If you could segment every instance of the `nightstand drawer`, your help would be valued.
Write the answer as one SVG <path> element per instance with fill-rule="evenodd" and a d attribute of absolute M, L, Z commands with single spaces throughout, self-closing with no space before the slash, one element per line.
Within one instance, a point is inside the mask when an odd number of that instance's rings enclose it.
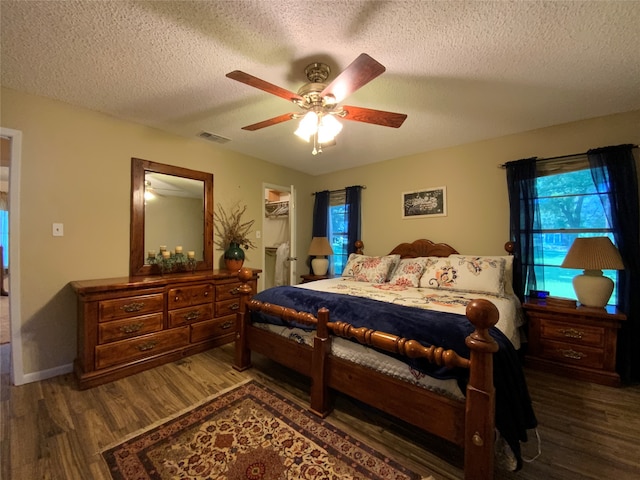
<path fill-rule="evenodd" d="M 576 365 L 588 368 L 602 369 L 604 365 L 604 353 L 602 349 L 594 348 L 561 342 L 549 341 L 541 345 L 540 357 L 564 363 Z"/>
<path fill-rule="evenodd" d="M 604 347 L 605 329 L 600 327 L 581 325 L 577 322 L 570 324 L 544 319 L 540 319 L 540 336 L 546 339 L 574 343 L 579 345 L 583 345 L 597 347 Z"/>

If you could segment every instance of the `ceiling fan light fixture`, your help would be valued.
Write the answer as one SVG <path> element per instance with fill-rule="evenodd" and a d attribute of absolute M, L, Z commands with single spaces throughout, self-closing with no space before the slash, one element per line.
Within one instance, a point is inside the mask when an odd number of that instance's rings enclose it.
<path fill-rule="evenodd" d="M 330 115 L 322 115 L 318 127 L 318 141 L 321 145 L 327 143 L 331 141 L 340 133 L 342 129 L 342 125 L 334 116 Z"/>
<path fill-rule="evenodd" d="M 298 128 L 294 133 L 300 138 L 309 143 L 311 136 L 315 135 L 318 129 L 318 115 L 313 111 L 308 111 L 302 118 L 299 124 Z"/>

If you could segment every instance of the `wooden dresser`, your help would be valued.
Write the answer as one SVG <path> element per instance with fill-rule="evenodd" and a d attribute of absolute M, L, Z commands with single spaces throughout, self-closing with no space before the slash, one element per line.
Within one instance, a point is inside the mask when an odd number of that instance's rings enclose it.
<path fill-rule="evenodd" d="M 240 282 L 236 273 L 218 270 L 209 273 L 183 274 L 158 276 L 113 278 L 70 282 L 78 298 L 78 357 L 74 363 L 80 389 L 93 387 L 134 373 L 233 341 L 235 336 L 235 314 L 239 306 L 239 293 Z M 253 270 L 253 278 L 250 283 L 255 294 L 260 270 Z"/>
<path fill-rule="evenodd" d="M 522 304 L 527 316 L 529 328 L 529 341 L 526 362 L 528 366 L 586 381 L 612 386 L 620 386 L 620 377 L 616 370 L 616 355 L 617 333 L 622 321 L 626 320 L 626 316 L 612 307 L 598 309 L 586 307 L 568 308 L 547 305 L 544 300 L 528 299 Z"/>

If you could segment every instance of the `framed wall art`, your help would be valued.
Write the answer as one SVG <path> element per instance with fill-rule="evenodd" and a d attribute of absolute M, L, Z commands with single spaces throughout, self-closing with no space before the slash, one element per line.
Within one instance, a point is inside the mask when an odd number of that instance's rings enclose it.
<path fill-rule="evenodd" d="M 422 218 L 443 216 L 447 216 L 446 199 L 446 187 L 432 187 L 410 192 L 406 192 L 402 193 L 402 216 L 404 219 L 413 218 Z"/>

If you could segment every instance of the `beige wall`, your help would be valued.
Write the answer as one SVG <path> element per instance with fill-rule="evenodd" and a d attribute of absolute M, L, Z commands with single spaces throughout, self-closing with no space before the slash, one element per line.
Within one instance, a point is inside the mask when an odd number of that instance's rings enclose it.
<path fill-rule="evenodd" d="M 363 205 L 362 237 L 365 244 L 365 253 L 376 255 L 387 253 L 399 242 L 423 238 L 450 244 L 463 253 L 487 255 L 504 253 L 503 246 L 509 239 L 508 199 L 505 170 L 499 167 L 502 163 L 532 156 L 547 157 L 583 152 L 591 148 L 627 143 L 640 144 L 640 111 L 627 113 L 556 126 L 465 145 L 398 158 L 313 179 L 314 190 L 335 189 L 357 184 L 367 186 L 362 195 Z M 446 185 L 448 205 L 448 216 L 417 219 L 402 219 L 401 202 L 402 192 Z M 640 173 L 638 149 L 634 149 L 636 159 Z"/>
<path fill-rule="evenodd" d="M 248 204 L 248 218 L 260 218 L 264 183 L 297 186 L 298 273 L 305 273 L 306 250 L 311 237 L 312 192 L 358 184 L 368 186 L 363 192 L 363 237 L 366 253 L 384 254 L 401 241 L 426 238 L 451 244 L 463 253 L 500 254 L 509 234 L 508 202 L 504 170 L 497 166 L 507 161 L 533 156 L 553 156 L 581 152 L 590 148 L 623 143 L 640 143 L 640 111 L 573 123 L 447 149 L 418 154 L 314 178 L 249 157 L 229 152 L 201 140 L 182 138 L 47 99 L 2 89 L 1 126 L 23 132 L 21 183 L 21 290 L 24 373 L 43 371 L 71 363 L 76 354 L 76 300 L 67 283 L 74 280 L 128 275 L 130 162 L 131 156 L 214 173 L 214 201 L 229 205 L 241 200 Z M 448 217 L 403 220 L 401 216 L 401 193 L 439 185 L 447 187 Z M 52 222 L 64 222 L 64 237 L 51 237 Z M 249 251 L 246 265 L 260 267 L 261 259 L 256 251 Z"/>
<path fill-rule="evenodd" d="M 214 202 L 229 206 L 240 200 L 248 204 L 247 218 L 259 218 L 262 212 L 263 182 L 284 185 L 294 184 L 299 188 L 302 210 L 311 208 L 309 176 L 253 158 L 222 150 L 218 146 L 199 139 L 187 139 L 44 98 L 28 95 L 4 88 L 1 92 L 1 127 L 22 131 L 20 230 L 21 293 L 22 341 L 24 373 L 29 374 L 70 364 L 76 356 L 76 310 L 75 297 L 68 284 L 74 280 L 128 276 L 131 156 L 214 173 Z M 260 266 L 261 258 L 255 251 L 249 251 L 247 266 Z M 64 223 L 64 237 L 52 237 L 53 222 Z M 301 221 L 301 232 L 312 228 Z"/>

